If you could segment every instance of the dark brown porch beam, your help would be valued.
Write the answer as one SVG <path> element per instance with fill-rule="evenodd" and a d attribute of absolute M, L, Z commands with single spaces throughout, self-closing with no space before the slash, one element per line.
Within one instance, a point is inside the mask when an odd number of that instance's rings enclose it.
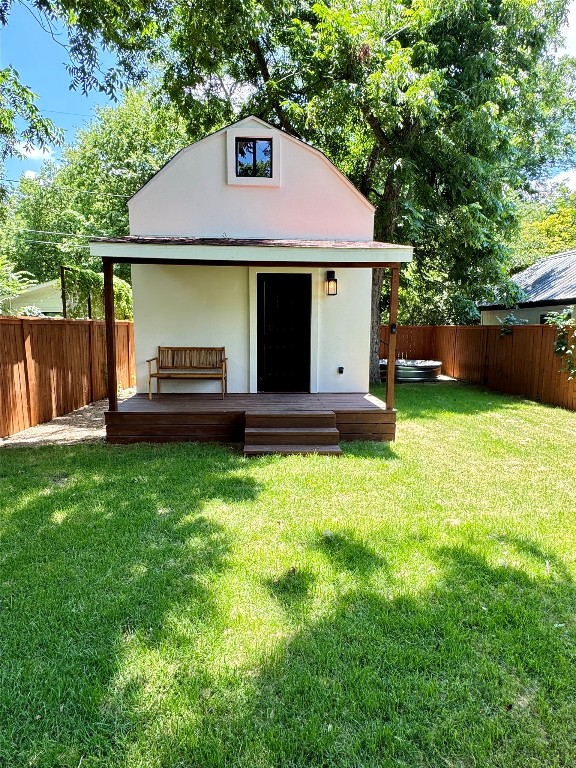
<path fill-rule="evenodd" d="M 107 378 L 108 387 L 109 411 L 117 411 L 118 402 L 117 393 L 116 350 L 115 321 L 114 295 L 113 288 L 113 268 L 114 264 L 113 260 L 107 258 L 103 258 L 105 326 L 106 340 Z"/>
<path fill-rule="evenodd" d="M 394 407 L 395 385 L 396 336 L 398 308 L 399 276 L 400 271 L 399 266 L 391 269 L 391 286 L 390 299 L 389 322 L 389 336 L 387 364 L 386 387 L 386 407 L 390 409 Z"/>
<path fill-rule="evenodd" d="M 198 265 L 205 266 L 240 266 L 263 267 L 309 267 L 328 268 L 336 270 L 340 268 L 393 268 L 401 266 L 398 262 L 367 262 L 301 261 L 271 260 L 255 262 L 251 260 L 234 261 L 225 259 L 208 261 L 204 259 L 182 259 L 157 257 L 153 258 L 137 257 L 114 257 L 114 263 L 135 264 L 169 265 L 190 266 Z"/>

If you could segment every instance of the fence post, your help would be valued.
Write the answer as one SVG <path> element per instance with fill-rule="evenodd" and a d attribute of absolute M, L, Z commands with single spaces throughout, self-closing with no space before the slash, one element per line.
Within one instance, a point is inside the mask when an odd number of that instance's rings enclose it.
<path fill-rule="evenodd" d="M 88 378 L 88 395 L 90 403 L 94 401 L 93 371 L 93 321 L 89 318 L 88 325 L 88 361 L 89 365 Z"/>

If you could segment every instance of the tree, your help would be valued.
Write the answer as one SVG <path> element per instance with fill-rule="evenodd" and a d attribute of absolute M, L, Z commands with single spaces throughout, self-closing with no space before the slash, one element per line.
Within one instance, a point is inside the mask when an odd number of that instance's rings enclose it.
<path fill-rule="evenodd" d="M 503 241 L 513 226 L 514 208 L 509 192 L 559 158 L 571 154 L 575 137 L 566 130 L 574 113 L 573 86 L 574 62 L 555 59 L 554 48 L 567 5 L 565 1 L 511 0 L 504 4 L 490 0 L 426 1 L 397 4 L 370 1 L 284 4 L 213 0 L 180 8 L 170 19 L 163 87 L 189 120 L 223 124 L 237 108 L 226 84 L 240 85 L 240 113 L 253 112 L 320 147 L 376 205 L 376 238 L 416 245 L 414 273 L 432 297 L 435 280 L 462 296 L 465 306 L 505 278 L 506 249 Z M 379 377 L 378 358 L 382 270 L 375 270 L 373 285 L 372 381 Z"/>
<path fill-rule="evenodd" d="M 6 311 L 7 307 L 7 300 L 16 296 L 34 283 L 27 274 L 17 271 L 15 265 L 0 253 L 0 315 Z"/>
<path fill-rule="evenodd" d="M 104 303 L 104 273 L 80 268 L 67 268 L 65 280 L 67 305 L 67 316 L 75 318 L 87 317 L 89 313 L 93 319 L 103 318 L 105 314 Z M 133 320 L 133 310 L 131 286 L 125 281 L 114 275 L 113 285 L 115 316 L 116 320 Z M 88 312 L 88 302 L 90 302 L 91 313 Z"/>
<path fill-rule="evenodd" d="M 123 82 L 137 80 L 143 73 L 139 63 L 139 55 L 158 31 L 152 18 L 160 11 L 160 2 L 143 0 L 122 4 L 109 0 L 32 0 L 26 6 L 45 30 L 54 36 L 57 28 L 63 28 L 68 37 L 67 49 L 70 60 L 69 69 L 72 88 L 80 88 L 85 92 L 95 88 L 113 97 Z M 62 142 L 63 135 L 53 122 L 42 115 L 35 102 L 36 96 L 20 79 L 19 74 L 11 66 L 0 70 L 0 165 L 7 156 L 20 154 L 18 145 L 46 147 L 50 144 Z M 119 56 L 118 66 L 101 73 L 98 67 L 98 54 L 100 46 L 117 49 Z M 0 27 L 8 24 L 13 0 L 0 0 Z M 123 81 L 121 72 L 126 74 Z"/>
<path fill-rule="evenodd" d="M 35 145 L 44 147 L 51 143 L 60 143 L 62 139 L 62 133 L 56 127 L 53 122 L 42 115 L 35 103 L 35 94 L 28 88 L 20 82 L 18 74 L 11 66 L 0 70 L 0 165 L 9 155 L 20 155 L 19 144 L 28 147 Z"/>
<path fill-rule="evenodd" d="M 509 194 L 547 166 L 573 152 L 574 138 L 568 127 L 574 124 L 574 61 L 554 57 L 568 0 L 409 0 L 393 4 L 382 0 L 271 2 L 252 0 L 207 0 L 201 4 L 172 2 L 138 5 L 137 14 L 111 8 L 112 25 L 102 15 L 108 0 L 98 0 L 91 11 L 76 1 L 75 29 L 97 31 L 108 45 L 123 52 L 122 64 L 131 75 L 137 74 L 137 56 L 146 54 L 150 62 L 162 70 L 162 88 L 195 131 L 210 132 L 236 116 L 252 112 L 321 148 L 377 206 L 376 238 L 391 241 L 399 240 L 416 245 L 416 270 L 433 294 L 426 276 L 431 272 L 453 290 L 466 286 L 466 299 L 505 278 L 506 250 L 503 243 L 513 225 L 514 207 Z M 373 289 L 372 380 L 379 378 L 378 358 L 382 270 L 374 270 Z M 56 8 L 50 1 L 42 0 L 42 7 Z M 57 8 L 70 9 L 66 1 Z"/>
<path fill-rule="evenodd" d="M 520 199 L 517 206 L 519 222 L 518 229 L 510 244 L 511 251 L 510 266 L 512 273 L 516 272 L 529 266 L 536 261 L 552 254 L 576 248 L 576 193 L 572 192 L 565 186 L 545 189 L 534 195 Z"/>
<path fill-rule="evenodd" d="M 172 107 L 152 102 L 149 88 L 126 92 L 122 103 L 114 107 L 98 108 L 96 117 L 88 127 L 78 132 L 75 142 L 64 150 L 62 165 L 46 161 L 36 179 L 22 179 L 9 201 L 10 215 L 0 239 L 0 251 L 41 281 L 58 278 L 60 266 L 66 264 L 98 271 L 101 267 L 99 261 L 90 257 L 88 243 L 89 236 L 121 236 L 128 233 L 127 200 L 177 151 L 188 143 L 184 123 Z M 118 265 L 118 274 L 129 280 L 129 265 Z"/>

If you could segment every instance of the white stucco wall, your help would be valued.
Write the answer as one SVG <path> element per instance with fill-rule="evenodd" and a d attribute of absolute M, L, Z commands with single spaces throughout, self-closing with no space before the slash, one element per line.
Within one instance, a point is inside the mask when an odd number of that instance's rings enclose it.
<path fill-rule="evenodd" d="M 158 346 L 225 346 L 228 359 L 228 392 L 257 392 L 257 324 L 256 293 L 257 274 L 263 272 L 307 273 L 312 275 L 311 362 L 310 388 L 312 392 L 366 392 L 368 388 L 371 271 L 367 269 L 342 269 L 337 272 L 338 296 L 325 296 L 325 268 L 267 268 L 154 265 L 133 265 L 132 270 L 134 293 L 136 367 L 138 392 L 148 392 L 148 378 L 146 359 L 156 355 Z M 162 392 L 219 392 L 219 382 L 201 381 L 162 382 Z M 344 374 L 337 373 L 340 366 L 344 367 Z"/>
<path fill-rule="evenodd" d="M 156 356 L 158 346 L 225 346 L 228 359 L 228 388 L 230 392 L 247 392 L 249 354 L 248 267 L 175 266 L 165 265 L 132 265 L 137 391 L 148 392 L 148 367 L 145 359 Z M 182 381 L 178 382 L 162 382 L 162 392 L 220 392 L 219 381 Z"/>
<path fill-rule="evenodd" d="M 481 310 L 481 325 L 501 325 L 505 317 L 511 313 L 518 319 L 523 319 L 527 320 L 528 324 L 540 324 L 540 319 L 541 315 L 551 312 L 559 312 L 564 310 L 569 305 L 550 305 L 546 306 L 513 309 Z"/>
<path fill-rule="evenodd" d="M 369 385 L 371 300 L 372 273 L 370 269 L 337 269 L 338 285 L 338 295 L 334 297 L 325 296 L 324 280 L 325 270 L 319 270 L 319 296 L 320 308 L 319 317 L 318 392 L 367 392 Z M 338 374 L 337 370 L 340 366 L 344 367 L 344 374 Z"/>
<path fill-rule="evenodd" d="M 130 200 L 130 235 L 157 236 L 223 237 L 370 240 L 373 236 L 373 208 L 321 153 L 254 118 L 248 118 L 183 150 Z M 236 136 L 271 137 L 277 150 L 277 160 L 274 165 L 274 186 L 267 179 L 234 180 L 230 185 L 228 164 Z"/>

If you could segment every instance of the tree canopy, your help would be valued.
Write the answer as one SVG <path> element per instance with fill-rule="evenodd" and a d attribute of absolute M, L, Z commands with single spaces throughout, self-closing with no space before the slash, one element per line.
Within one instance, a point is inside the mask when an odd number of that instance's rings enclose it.
<path fill-rule="evenodd" d="M 576 249 L 576 193 L 564 186 L 545 189 L 536 194 L 525 196 L 518 201 L 517 208 L 519 222 L 517 230 L 510 243 L 510 265 L 513 273 L 525 268 L 540 259 L 565 250 Z"/>
<path fill-rule="evenodd" d="M 574 61 L 556 56 L 556 47 L 569 0 L 407 0 L 395 4 L 385 0 L 313 2 L 306 0 L 207 0 L 201 4 L 170 1 L 130 3 L 130 9 L 108 2 L 34 0 L 34 5 L 45 13 L 60 16 L 69 25 L 76 64 L 70 71 L 76 84 L 90 85 L 94 70 L 94 38 L 120 52 L 120 66 L 128 76 L 139 77 L 144 60 L 161 71 L 161 91 L 181 113 L 194 136 L 215 130 L 235 116 L 253 113 L 322 149 L 376 206 L 376 238 L 413 244 L 417 248 L 410 274 L 431 300 L 457 296 L 464 309 L 506 276 L 506 242 L 514 222 L 512 192 L 574 151 Z M 372 373 L 376 379 L 382 270 L 374 270 Z M 107 72 L 98 87 L 112 88 L 117 75 Z"/>
<path fill-rule="evenodd" d="M 460 319 L 487 290 L 505 279 L 506 252 L 504 244 L 514 223 L 514 206 L 509 193 L 573 152 L 574 136 L 567 128 L 574 113 L 574 61 L 555 57 L 555 47 L 567 5 L 563 0 L 544 2 L 537 0 L 482 0 L 385 2 L 271 3 L 210 0 L 207 4 L 183 6 L 173 15 L 165 44 L 164 87 L 187 120 L 213 125 L 226 122 L 234 111 L 253 112 L 320 147 L 377 206 L 375 237 L 382 240 L 407 242 L 416 246 L 414 264 L 407 273 L 436 308 L 437 319 Z M 372 378 L 378 375 L 377 357 L 383 272 L 374 271 Z"/>
<path fill-rule="evenodd" d="M 152 17 L 160 11 L 160 3 L 141 1 L 119 4 L 110 0 L 32 0 L 25 5 L 48 34 L 55 35 L 57 26 L 67 32 L 68 42 L 62 46 L 68 50 L 71 87 L 83 90 L 97 89 L 113 97 L 124 80 L 137 79 L 143 72 L 138 63 L 140 54 L 157 31 Z M 19 145 L 44 147 L 56 143 L 62 143 L 63 135 L 51 120 L 43 116 L 36 103 L 36 94 L 21 80 L 18 72 L 12 66 L 0 69 L 0 164 L 7 156 L 20 154 Z M 98 65 L 99 46 L 116 50 L 119 65 L 102 73 Z M 9 24 L 10 11 L 16 0 L 0 0 L 0 27 Z"/>
<path fill-rule="evenodd" d="M 6 256 L 0 253 L 0 315 L 6 311 L 8 306 L 7 300 L 16 296 L 34 283 L 30 276 L 17 270 L 15 264 L 10 261 Z"/>
<path fill-rule="evenodd" d="M 9 215 L 0 236 L 0 252 L 41 281 L 57 278 L 62 264 L 99 271 L 102 265 L 89 256 L 88 241 L 89 236 L 120 236 L 128 234 L 128 218 L 127 201 L 174 153 L 187 144 L 185 125 L 171 106 L 153 105 L 148 88 L 125 92 L 123 102 L 114 107 L 99 108 L 94 119 L 88 127 L 79 131 L 75 142 L 64 150 L 61 164 L 45 162 L 38 177 L 32 179 L 22 178 L 8 201 Z M 129 280 L 129 266 L 118 265 L 118 275 Z"/>

